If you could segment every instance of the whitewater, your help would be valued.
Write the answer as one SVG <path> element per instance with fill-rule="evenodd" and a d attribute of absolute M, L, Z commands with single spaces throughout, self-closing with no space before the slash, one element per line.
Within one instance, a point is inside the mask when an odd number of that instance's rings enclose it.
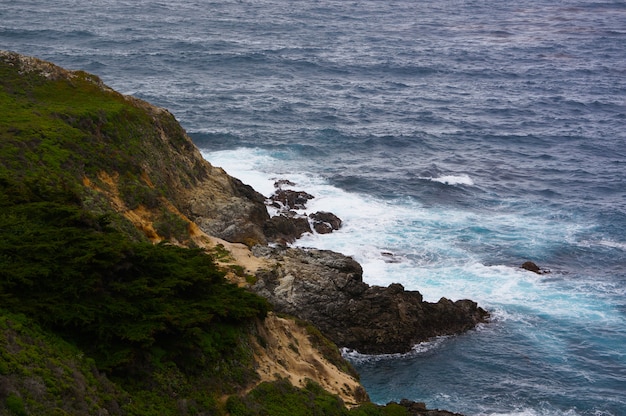
<path fill-rule="evenodd" d="M 304 235 L 295 245 L 334 250 L 352 256 L 364 266 L 364 281 L 375 286 L 401 282 L 407 290 L 419 290 L 427 301 L 470 298 L 492 313 L 492 321 L 460 336 L 437 338 L 402 355 L 370 356 L 344 349 L 345 356 L 354 363 L 371 398 L 379 404 L 406 398 L 470 416 L 626 416 L 626 15 L 626 4 L 620 1 L 524 0 L 510 4 L 497 1 L 407 0 L 346 2 L 337 0 L 111 1 L 88 3 L 66 0 L 0 0 L 0 48 L 38 57 L 71 69 L 82 69 L 99 75 L 107 85 L 171 110 L 209 161 L 269 197 L 277 179 L 289 179 L 295 188 L 314 195 L 306 211 L 331 211 L 343 220 L 343 228 L 329 235 Z M 528 259 L 550 273 L 536 274 L 519 268 Z"/>

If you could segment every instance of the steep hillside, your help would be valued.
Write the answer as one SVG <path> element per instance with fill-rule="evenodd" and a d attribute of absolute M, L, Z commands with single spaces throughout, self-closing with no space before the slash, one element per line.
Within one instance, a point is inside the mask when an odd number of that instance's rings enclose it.
<path fill-rule="evenodd" d="M 253 258 L 245 247 L 264 242 L 263 227 L 268 218 L 262 195 L 205 161 L 170 112 L 108 89 L 96 76 L 80 71 L 68 71 L 46 62 L 8 52 L 0 52 L 0 415 L 209 415 L 312 414 L 363 415 L 423 413 L 427 411 L 416 404 L 380 407 L 370 404 L 351 367 L 339 356 L 337 348 L 308 323 L 272 313 L 270 303 L 245 289 L 264 260 Z"/>
<path fill-rule="evenodd" d="M 261 227 L 267 216 L 262 197 L 249 187 L 206 162 L 172 115 L 167 111 L 131 97 L 121 95 L 105 86 L 96 76 L 80 71 L 67 71 L 50 63 L 8 52 L 1 52 L 0 83 L 3 92 L 0 103 L 6 110 L 0 115 L 3 149 L 0 177 L 16 193 L 28 198 L 52 199 L 62 192 L 80 200 L 81 204 L 90 211 L 119 213 L 138 226 L 145 219 L 145 226 L 139 228 L 152 242 L 173 238 L 183 240 L 188 238 L 187 225 L 175 220 L 181 213 L 212 235 L 250 244 L 265 242 Z M 117 220 L 115 225 L 124 226 Z"/>

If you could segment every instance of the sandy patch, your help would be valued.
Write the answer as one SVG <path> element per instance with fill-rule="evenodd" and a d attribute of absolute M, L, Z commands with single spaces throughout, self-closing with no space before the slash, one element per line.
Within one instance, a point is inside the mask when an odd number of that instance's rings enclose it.
<path fill-rule="evenodd" d="M 271 312 L 263 323 L 258 325 L 259 339 L 252 339 L 255 351 L 255 358 L 258 366 L 257 371 L 262 381 L 271 381 L 281 378 L 287 378 L 294 386 L 305 387 L 308 378 L 318 383 L 329 392 L 340 396 L 348 407 L 362 403 L 367 400 L 367 396 L 361 384 L 353 377 L 343 372 L 323 357 L 310 341 L 307 331 L 292 320 L 280 317 Z"/>

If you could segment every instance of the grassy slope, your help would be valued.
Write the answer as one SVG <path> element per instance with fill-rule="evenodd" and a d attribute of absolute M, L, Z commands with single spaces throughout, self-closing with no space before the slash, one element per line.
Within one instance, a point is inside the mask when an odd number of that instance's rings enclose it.
<path fill-rule="evenodd" d="M 247 344 L 249 323 L 264 316 L 269 307 L 264 300 L 227 283 L 211 258 L 200 251 L 163 244 L 152 245 L 100 195 L 84 185 L 85 178 L 98 185 L 100 171 L 119 177 L 119 193 L 128 208 L 143 206 L 159 211 L 161 199 L 176 198 L 164 184 L 148 183 L 142 175 L 151 158 L 169 156 L 158 137 L 164 130 L 183 152 L 189 145 L 182 130 L 169 113 L 151 114 L 144 106 L 104 87 L 95 76 L 82 72 L 69 73 L 51 64 L 0 54 L 0 414 L 75 415 L 100 414 L 105 408 L 108 414 L 148 415 L 251 414 L 349 414 L 341 402 L 312 383 L 301 391 L 283 382 L 264 384 L 245 397 L 234 395 L 254 377 L 252 354 Z M 403 408 L 366 405 L 350 414 L 403 414 Z M 181 242 L 187 231 L 163 210 L 162 224 Z M 196 167 L 180 166 L 182 170 Z"/>

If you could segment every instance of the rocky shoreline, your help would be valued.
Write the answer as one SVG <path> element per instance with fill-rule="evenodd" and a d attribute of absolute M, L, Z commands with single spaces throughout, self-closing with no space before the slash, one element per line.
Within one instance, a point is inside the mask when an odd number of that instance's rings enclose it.
<path fill-rule="evenodd" d="M 249 286 L 252 291 L 266 298 L 273 304 L 275 312 L 292 316 L 311 323 L 340 348 L 347 348 L 365 354 L 389 354 L 409 352 L 416 344 L 427 341 L 435 337 L 461 334 L 489 320 L 489 313 L 474 302 L 466 299 L 454 301 L 444 298 L 435 303 L 425 302 L 419 291 L 406 291 L 401 284 L 395 283 L 387 287 L 371 286 L 363 281 L 363 271 L 361 265 L 351 257 L 332 251 L 291 247 L 290 245 L 306 233 L 326 234 L 340 229 L 343 221 L 331 212 L 306 213 L 307 202 L 316 196 L 293 188 L 297 185 L 284 179 L 275 182 L 275 193 L 266 198 L 246 185 L 239 185 L 246 202 L 230 205 L 228 220 L 221 224 L 217 221 L 211 222 L 211 233 L 232 242 L 247 242 L 253 259 L 261 262 L 261 266 L 248 270 L 254 275 L 255 283 Z M 445 410 L 428 409 L 424 403 L 402 400 L 399 404 L 411 415 L 462 416 Z M 200 228 L 206 224 L 206 218 L 198 217 L 197 223 Z M 249 244 L 251 234 L 256 236 L 254 244 Z M 383 253 L 393 261 L 393 253 Z M 259 214 L 263 211 L 268 212 L 267 216 Z M 238 213 L 236 207 L 244 208 Z"/>
<path fill-rule="evenodd" d="M 278 180 L 274 196 L 266 197 L 206 161 L 170 112 L 132 97 L 124 96 L 108 88 L 96 77 L 80 71 L 67 71 L 50 63 L 0 50 L 0 60 L 6 73 L 12 76 L 16 85 L 10 85 L 10 92 L 18 86 L 30 92 L 17 95 L 31 98 L 33 85 L 53 86 L 58 93 L 45 95 L 54 104 L 27 101 L 41 111 L 55 109 L 48 117 L 65 130 L 80 133 L 81 141 L 67 141 L 68 154 L 88 139 L 97 142 L 118 159 L 110 160 L 92 152 L 87 144 L 80 155 L 90 163 L 71 165 L 75 177 L 57 176 L 64 180 L 75 179 L 76 202 L 111 221 L 111 226 L 134 240 L 203 249 L 212 254 L 228 276 L 237 275 L 233 282 L 246 286 L 272 303 L 275 311 L 291 316 L 259 319 L 256 340 L 244 345 L 244 350 L 257 342 L 260 351 L 255 358 L 265 357 L 268 381 L 292 376 L 297 384 L 312 376 L 343 400 L 342 390 L 349 384 L 354 404 L 367 403 L 367 395 L 360 393 L 358 379 L 342 382 L 329 368 L 334 365 L 307 344 L 306 333 L 302 331 L 301 351 L 294 342 L 293 316 L 312 324 L 337 345 L 369 354 L 407 352 L 416 344 L 437 336 L 462 333 L 489 319 L 488 313 L 470 300 L 451 301 L 443 298 L 437 303 L 424 302 L 419 292 L 405 290 L 399 283 L 385 287 L 371 286 L 363 282 L 361 266 L 352 258 L 330 251 L 287 247 L 306 232 L 329 233 L 341 228 L 341 219 L 328 212 L 305 214 L 306 202 L 315 196 L 290 189 L 294 184 Z M 135 113 L 142 122 L 136 136 L 111 139 L 106 133 L 107 113 L 111 118 Z M 454 415 L 448 412 L 427 409 L 423 403 L 403 401 L 399 404 L 411 415 Z M 75 113 L 76 97 L 82 98 L 83 113 Z M 261 359 L 257 361 L 244 370 L 258 371 L 261 367 Z M 26 396 L 40 394 L 30 387 L 19 390 Z M 35 166 L 48 176 L 52 171 L 44 164 Z M 56 129 L 52 138 L 41 136 L 58 147 Z M 171 402 L 186 403 L 187 397 L 175 396 Z M 273 364 L 282 365 L 285 374 L 277 373 Z M 69 95 L 72 106 L 59 106 Z M 11 127 L 10 132 L 20 138 L 21 130 Z M 128 142 L 135 143 L 134 152 L 128 153 Z M 109 114 L 101 109 L 106 102 L 110 105 Z M 40 124 L 42 115 L 29 115 Z M 61 118 L 56 108 L 66 108 L 65 113 Z M 254 388 L 254 381 L 247 381 L 246 388 Z M 83 169 L 90 164 L 99 168 Z M 91 110 L 97 118 L 88 118 Z M 121 414 L 116 406 L 108 407 Z M 294 352 L 289 357 L 284 350 Z M 124 129 L 116 125 L 116 132 Z"/>
<path fill-rule="evenodd" d="M 288 314 L 310 322 L 316 326 L 337 345 L 369 354 L 407 353 L 416 344 L 438 336 L 459 334 L 487 321 L 490 314 L 471 300 L 452 301 L 444 298 L 435 303 L 425 302 L 418 291 L 406 291 L 402 285 L 396 283 L 387 287 L 371 286 L 363 281 L 362 265 L 350 257 L 332 251 L 288 247 L 305 233 L 329 233 L 341 228 L 342 220 L 328 211 L 306 215 L 306 203 L 315 197 L 304 191 L 292 189 L 296 184 L 286 180 L 279 180 L 275 182 L 276 193 L 266 198 L 249 188 L 247 194 L 255 197 L 248 200 L 257 206 L 239 233 L 244 237 L 252 229 L 262 230 L 268 244 L 255 244 L 250 248 L 254 257 L 265 260 L 268 266 L 254 271 L 256 282 L 250 289 L 272 302 L 277 312 Z M 259 215 L 261 200 L 275 214 L 270 217 Z M 230 221 L 226 229 L 230 241 L 237 230 Z M 246 210 L 237 215 L 245 218 L 250 209 L 246 203 Z"/>
<path fill-rule="evenodd" d="M 427 341 L 435 337 L 461 334 L 489 320 L 489 313 L 474 302 L 466 299 L 454 301 L 444 298 L 435 303 L 425 302 L 419 291 L 406 291 L 401 284 L 395 283 L 387 287 L 371 286 L 363 281 L 363 271 L 361 265 L 351 257 L 332 251 L 291 247 L 290 245 L 306 233 L 326 234 L 340 229 L 343 221 L 331 212 L 306 213 L 307 202 L 315 197 L 307 192 L 292 189 L 297 185 L 287 180 L 277 180 L 275 184 L 276 193 L 266 198 L 246 185 L 240 184 L 237 188 L 246 190 L 241 194 L 247 201 L 230 205 L 228 220 L 223 223 L 211 221 L 211 234 L 220 236 L 228 241 L 247 243 L 253 259 L 261 260 L 262 266 L 249 271 L 254 274 L 255 283 L 249 286 L 252 291 L 266 298 L 273 304 L 275 312 L 285 314 L 311 323 L 340 348 L 347 348 L 365 354 L 389 354 L 409 352 L 416 344 Z M 448 416 L 463 416 L 446 410 L 428 409 L 424 403 L 402 400 L 399 404 L 411 415 Z M 199 216 L 196 222 L 201 229 L 206 223 L 206 217 Z M 249 244 L 251 235 L 256 235 L 254 244 Z M 393 253 L 383 253 L 393 261 Z M 269 213 L 261 215 L 262 210 Z"/>
<path fill-rule="evenodd" d="M 311 322 L 337 345 L 368 354 L 380 354 L 403 353 L 410 351 L 414 345 L 438 336 L 459 334 L 487 321 L 489 313 L 470 300 L 459 300 L 454 302 L 442 297 L 437 303 L 425 302 L 418 291 L 406 291 L 401 284 L 392 284 L 387 287 L 371 286 L 363 282 L 361 265 L 351 258 L 335 252 L 324 250 L 278 247 L 267 247 L 257 246 L 252 249 L 254 256 L 269 259 L 274 266 L 270 269 L 262 269 L 256 273 L 257 281 L 252 287 L 253 291 L 269 300 L 277 312 L 286 313 Z"/>

